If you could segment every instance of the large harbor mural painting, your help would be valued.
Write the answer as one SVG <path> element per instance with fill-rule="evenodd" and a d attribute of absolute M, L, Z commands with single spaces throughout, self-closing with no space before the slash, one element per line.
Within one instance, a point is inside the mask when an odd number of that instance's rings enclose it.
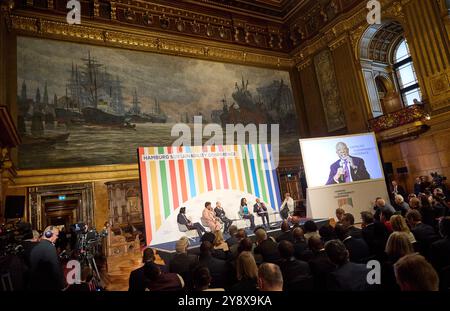
<path fill-rule="evenodd" d="M 280 124 L 280 156 L 299 156 L 298 128 L 291 86 L 288 72 L 150 53 L 47 40 L 34 38 L 18 37 L 17 78 L 18 127 L 23 141 L 19 149 L 19 167 L 23 169 L 47 168 L 136 163 L 136 150 L 138 146 L 169 146 L 177 137 L 171 137 L 171 127 L 178 122 L 192 124 L 195 116 L 202 116 L 203 125 L 216 122 L 225 128 L 225 124 Z"/>

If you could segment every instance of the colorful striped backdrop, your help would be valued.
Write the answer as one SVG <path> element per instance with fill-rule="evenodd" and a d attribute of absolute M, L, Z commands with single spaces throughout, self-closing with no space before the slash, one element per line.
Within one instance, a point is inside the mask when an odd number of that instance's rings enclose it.
<path fill-rule="evenodd" d="M 277 174 L 271 156 L 271 147 L 267 144 L 254 145 L 199 146 L 165 147 L 138 147 L 139 161 L 139 167 L 145 224 L 145 231 L 147 246 L 151 243 L 152 239 L 166 219 L 187 201 L 201 194 L 216 190 L 235 190 L 258 197 L 274 210 L 279 208 L 281 201 Z"/>

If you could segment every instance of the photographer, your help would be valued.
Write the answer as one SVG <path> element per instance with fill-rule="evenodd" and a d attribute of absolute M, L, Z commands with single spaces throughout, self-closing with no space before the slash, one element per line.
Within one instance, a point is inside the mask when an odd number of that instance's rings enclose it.
<path fill-rule="evenodd" d="M 45 229 L 40 242 L 32 249 L 30 257 L 30 280 L 29 289 L 42 291 L 45 290 L 62 290 L 64 287 L 64 279 L 62 270 L 54 244 L 58 238 L 59 231 L 55 226 L 50 226 Z"/>

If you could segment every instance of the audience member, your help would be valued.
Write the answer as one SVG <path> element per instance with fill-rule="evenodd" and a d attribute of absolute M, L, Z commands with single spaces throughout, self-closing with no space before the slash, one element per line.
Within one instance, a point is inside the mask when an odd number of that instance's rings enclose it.
<path fill-rule="evenodd" d="M 429 259 L 429 250 L 432 243 L 439 239 L 439 238 L 435 232 L 434 228 L 427 224 L 422 223 L 422 217 L 418 210 L 411 210 L 406 214 L 406 219 L 417 242 L 419 252 L 425 257 Z"/>
<path fill-rule="evenodd" d="M 143 252 L 143 256 L 142 261 L 144 265 L 143 266 L 139 268 L 134 270 L 130 273 L 129 282 L 129 287 L 128 291 L 145 291 L 146 285 L 144 273 L 144 266 L 147 262 L 149 262 L 154 263 L 155 259 L 155 257 L 154 252 L 152 248 L 146 248 Z"/>
<path fill-rule="evenodd" d="M 221 250 L 224 252 L 228 252 L 229 250 L 228 244 L 225 241 L 222 232 L 219 230 L 218 230 L 214 232 L 215 236 L 215 239 L 213 244 L 215 250 Z"/>
<path fill-rule="evenodd" d="M 292 231 L 293 233 L 294 247 L 294 256 L 298 259 L 307 261 L 311 256 L 311 255 L 308 249 L 308 245 L 304 236 L 304 235 L 303 231 L 301 227 L 297 227 Z"/>
<path fill-rule="evenodd" d="M 227 288 L 229 278 L 228 277 L 228 273 L 229 269 L 227 265 L 226 261 L 213 257 L 212 255 L 213 245 L 208 241 L 203 241 L 200 247 L 199 265 L 204 266 L 208 268 L 212 278 L 211 287 L 216 288 Z"/>
<path fill-rule="evenodd" d="M 231 288 L 232 291 L 256 291 L 257 289 L 258 268 L 256 264 L 255 260 L 251 252 L 247 251 L 242 251 L 238 257 L 236 263 L 236 272 L 237 282 Z"/>
<path fill-rule="evenodd" d="M 395 206 L 394 206 L 397 212 L 400 212 L 402 216 L 405 216 L 406 214 L 409 210 L 410 209 L 409 204 L 404 201 L 404 197 L 402 195 L 398 194 L 394 197 Z"/>
<path fill-rule="evenodd" d="M 336 223 L 340 223 L 341 222 L 343 217 L 345 213 L 345 210 L 344 209 L 339 207 L 339 208 L 336 209 L 335 213 L 337 221 Z"/>
<path fill-rule="evenodd" d="M 446 289 L 450 288 L 450 217 L 446 217 L 442 218 L 439 224 L 441 239 L 433 243 L 432 243 L 430 251 L 430 261 L 438 273 L 441 279 L 441 288 Z"/>
<path fill-rule="evenodd" d="M 287 221 L 288 220 L 283 220 L 282 224 L 281 225 L 281 232 L 276 239 L 277 242 L 279 242 L 283 240 L 288 240 L 286 241 L 294 242 L 294 240 L 292 232 Z"/>
<path fill-rule="evenodd" d="M 365 212 L 361 212 L 362 226 L 362 234 L 364 241 L 368 244 L 370 254 L 375 256 L 379 261 L 384 255 L 384 251 L 388 236 L 389 235 L 386 228 L 382 223 L 374 221 L 374 217 L 372 213 L 367 211 L 363 211 Z"/>
<path fill-rule="evenodd" d="M 278 248 L 279 252 L 283 260 L 279 264 L 283 277 L 284 290 L 313 290 L 313 281 L 311 277 L 310 270 L 308 263 L 304 261 L 299 260 L 294 257 L 294 247 L 291 241 L 283 240 L 279 243 Z"/>
<path fill-rule="evenodd" d="M 412 244 L 416 243 L 416 240 L 414 236 L 407 225 L 406 222 L 405 218 L 401 215 L 395 215 L 391 216 L 390 221 L 392 228 L 394 232 L 403 232 L 407 235 L 410 242 Z"/>
<path fill-rule="evenodd" d="M 268 238 L 266 231 L 263 229 L 258 229 L 255 234 L 256 236 L 256 243 L 257 245 L 254 250 L 254 254 L 260 254 L 264 262 L 277 263 L 281 260 L 280 255 L 278 250 L 277 243 L 270 238 Z"/>
<path fill-rule="evenodd" d="M 304 224 L 303 227 L 304 235 L 306 242 L 307 242 L 310 237 L 313 236 L 320 236 L 318 232 L 318 228 L 315 222 L 311 220 L 307 220 Z"/>
<path fill-rule="evenodd" d="M 224 289 L 222 288 L 210 288 L 211 282 L 212 279 L 208 268 L 203 266 L 199 266 L 194 269 L 193 274 L 193 282 L 194 290 L 199 291 L 224 291 Z"/>
<path fill-rule="evenodd" d="M 187 253 L 187 249 L 189 245 L 189 241 L 187 237 L 181 237 L 177 242 L 175 248 L 176 252 L 174 256 L 170 261 L 168 267 L 169 272 L 174 273 L 181 275 L 186 284 L 186 288 L 192 288 L 192 277 L 191 272 L 194 267 L 198 264 L 198 257 L 195 255 Z"/>
<path fill-rule="evenodd" d="M 232 224 L 229 228 L 229 232 L 230 236 L 226 241 L 226 242 L 230 248 L 234 245 L 240 242 L 238 240 L 236 236 L 238 230 L 237 226 L 233 225 Z"/>
<path fill-rule="evenodd" d="M 271 263 L 264 263 L 259 266 L 258 273 L 258 288 L 262 291 L 283 291 L 283 277 L 281 272 L 279 266 Z"/>
<path fill-rule="evenodd" d="M 146 290 L 153 291 L 177 291 L 183 289 L 185 284 L 183 278 L 179 275 L 175 273 L 163 273 L 158 266 L 151 262 L 146 262 L 144 265 L 144 273 L 146 285 Z"/>
<path fill-rule="evenodd" d="M 358 264 L 349 261 L 349 252 L 344 244 L 339 240 L 331 240 L 325 244 L 325 250 L 331 262 L 333 262 L 336 266 L 336 270 L 330 273 L 327 288 L 329 290 L 350 291 L 362 291 L 369 290 L 369 285 L 367 281 L 367 277 L 369 270 L 365 264 Z"/>
<path fill-rule="evenodd" d="M 328 276 L 331 272 L 335 270 L 335 266 L 330 260 L 325 252 L 324 243 L 320 238 L 316 237 L 311 237 L 308 241 L 309 248 L 312 252 L 312 256 L 309 261 L 310 270 L 313 276 L 314 282 L 314 289 L 322 291 L 326 289 Z"/>
<path fill-rule="evenodd" d="M 342 224 L 337 224 L 335 228 L 335 232 L 338 239 L 342 241 L 349 253 L 349 261 L 357 263 L 365 263 L 368 259 L 370 255 L 369 249 L 367 244 L 364 239 L 360 239 L 354 238 L 348 234 L 348 229 Z"/>
<path fill-rule="evenodd" d="M 355 223 L 354 216 L 350 213 L 345 213 L 342 218 L 341 223 L 347 228 L 348 232 L 348 234 L 354 238 L 357 238 L 362 239 L 362 230 L 354 226 L 354 221 Z"/>
<path fill-rule="evenodd" d="M 396 279 L 399 286 L 402 291 L 438 291 L 439 285 L 439 279 L 437 274 L 431 264 L 427 262 L 423 256 L 416 254 L 410 254 L 401 258 L 395 263 L 394 268 Z"/>

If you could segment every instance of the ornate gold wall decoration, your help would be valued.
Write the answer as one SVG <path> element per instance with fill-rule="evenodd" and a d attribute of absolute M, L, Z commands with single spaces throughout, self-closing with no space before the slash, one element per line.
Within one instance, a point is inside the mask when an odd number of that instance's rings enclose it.
<path fill-rule="evenodd" d="M 198 57 L 205 58 L 216 61 L 224 61 L 242 63 L 277 68 L 283 68 L 288 69 L 293 67 L 294 62 L 286 55 L 281 54 L 275 55 L 271 55 L 266 52 L 258 52 L 247 49 L 237 49 L 233 47 L 228 48 L 220 46 L 225 44 L 214 45 L 210 42 L 191 40 L 188 42 L 168 35 L 145 32 L 137 33 L 132 33 L 124 31 L 109 30 L 105 29 L 99 25 L 90 23 L 85 23 L 81 25 L 70 25 L 64 22 L 47 19 L 43 19 L 16 15 L 11 15 L 13 29 L 17 30 L 18 34 L 37 35 L 44 37 L 81 42 L 90 42 L 96 44 L 104 44 L 112 46 L 148 51 L 153 51 L 183 56 Z"/>

